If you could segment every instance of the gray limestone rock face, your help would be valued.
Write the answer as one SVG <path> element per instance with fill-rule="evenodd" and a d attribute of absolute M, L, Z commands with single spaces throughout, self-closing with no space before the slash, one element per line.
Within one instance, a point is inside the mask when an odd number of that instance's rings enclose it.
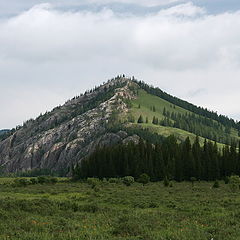
<path fill-rule="evenodd" d="M 107 127 L 113 112 L 120 111 L 122 115 L 128 112 L 127 104 L 124 102 L 124 98 L 131 99 L 136 98 L 128 86 L 133 83 L 128 79 L 124 78 L 111 81 L 101 86 L 96 90 L 68 101 L 62 106 L 57 107 L 51 112 L 40 116 L 36 119 L 27 121 L 22 127 L 14 132 L 11 136 L 0 142 L 0 166 L 7 172 L 13 172 L 30 170 L 35 169 L 50 169 L 54 171 L 68 171 L 69 168 L 94 151 L 98 147 L 109 146 L 123 142 L 126 143 L 132 141 L 136 143 L 140 140 L 138 136 L 128 136 L 127 132 L 121 131 L 115 133 L 109 132 Z M 108 94 L 109 88 L 113 92 L 108 98 L 101 101 L 94 105 L 98 99 Z M 88 105 L 93 107 L 84 111 Z M 115 84 L 118 87 L 114 88 Z"/>

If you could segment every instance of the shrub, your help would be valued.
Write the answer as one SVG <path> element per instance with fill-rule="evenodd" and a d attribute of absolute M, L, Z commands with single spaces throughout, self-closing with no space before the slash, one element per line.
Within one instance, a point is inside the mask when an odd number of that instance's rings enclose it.
<path fill-rule="evenodd" d="M 192 184 L 192 187 L 194 187 L 194 183 L 197 179 L 195 177 L 191 177 L 190 180 Z"/>
<path fill-rule="evenodd" d="M 220 186 L 218 181 L 216 180 L 213 185 L 212 187 L 215 188 L 219 188 Z"/>
<path fill-rule="evenodd" d="M 122 178 L 122 182 L 127 186 L 129 186 L 134 183 L 134 177 L 130 176 L 126 176 Z"/>
<path fill-rule="evenodd" d="M 38 182 L 37 178 L 31 178 L 30 181 L 31 184 L 37 184 Z"/>
<path fill-rule="evenodd" d="M 107 179 L 105 177 L 104 179 L 103 177 L 102 182 L 104 185 L 108 183 Z"/>
<path fill-rule="evenodd" d="M 224 179 L 224 183 L 227 184 L 229 184 L 229 177 L 227 175 Z"/>
<path fill-rule="evenodd" d="M 25 187 L 31 183 L 26 179 L 22 178 L 16 178 L 14 181 L 13 185 L 15 186 L 24 187 Z"/>
<path fill-rule="evenodd" d="M 98 178 L 87 178 L 87 183 L 92 187 L 90 188 L 95 188 L 99 183 L 100 182 Z"/>
<path fill-rule="evenodd" d="M 138 179 L 138 182 L 143 184 L 144 185 L 150 182 L 150 177 L 145 173 L 143 173 L 143 175 L 142 173 Z"/>
<path fill-rule="evenodd" d="M 38 183 L 43 184 L 49 183 L 50 181 L 48 176 L 38 176 L 37 179 Z"/>
<path fill-rule="evenodd" d="M 95 191 L 93 192 L 99 192 L 101 190 L 99 186 L 100 185 L 96 185 L 93 187 L 91 188 Z"/>
<path fill-rule="evenodd" d="M 141 123 L 140 124 L 144 122 L 142 115 L 140 115 L 138 119 L 137 123 Z"/>
<path fill-rule="evenodd" d="M 56 184 L 58 182 L 58 178 L 54 177 L 49 177 L 49 183 Z"/>
<path fill-rule="evenodd" d="M 163 183 L 164 186 L 167 187 L 168 187 L 170 182 L 169 181 L 167 177 L 165 177 Z"/>
<path fill-rule="evenodd" d="M 111 183 L 119 183 L 120 181 L 120 179 L 116 178 L 109 178 L 108 182 Z"/>
<path fill-rule="evenodd" d="M 118 218 L 118 220 L 113 226 L 113 233 L 114 235 L 124 237 L 124 239 L 127 237 L 131 236 L 132 237 L 141 236 L 145 235 L 144 227 L 142 225 L 140 220 L 126 215 L 127 216 L 122 216 Z M 139 237 L 138 239 L 140 239 Z"/>
<path fill-rule="evenodd" d="M 240 182 L 240 177 L 236 175 L 232 176 L 229 178 L 229 185 L 232 192 L 237 192 L 235 191 L 239 190 Z"/>

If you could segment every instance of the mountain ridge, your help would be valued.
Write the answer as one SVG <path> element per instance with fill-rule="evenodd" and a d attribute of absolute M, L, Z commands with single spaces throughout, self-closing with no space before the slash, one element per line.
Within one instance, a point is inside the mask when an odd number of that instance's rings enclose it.
<path fill-rule="evenodd" d="M 152 124 L 152 119 L 147 123 L 137 123 L 136 119 L 131 119 L 133 112 L 137 116 L 144 107 L 147 114 L 159 116 L 162 116 L 162 102 L 153 107 L 158 110 L 153 111 L 149 105 L 143 106 L 155 96 L 156 98 L 163 99 L 158 96 L 159 91 L 154 94 L 149 94 L 153 89 L 144 83 L 133 79 L 119 76 L 102 85 L 70 100 L 61 106 L 54 108 L 52 111 L 40 116 L 34 120 L 32 119 L 26 122 L 21 126 L 12 131 L 0 141 L 0 164 L 4 172 L 13 172 L 30 171 L 36 169 L 49 169 L 61 175 L 67 175 L 73 165 L 75 165 L 95 151 L 96 148 L 113 145 L 121 143 L 125 144 L 131 141 L 138 143 L 140 138 L 148 135 L 153 134 L 155 138 L 161 138 L 161 130 L 171 126 L 163 126 L 159 124 Z M 143 101 L 145 101 L 140 108 L 136 105 L 142 98 L 141 91 L 147 92 L 151 97 L 144 95 Z M 174 104 L 165 100 L 164 106 L 168 109 L 168 104 Z M 157 129 L 159 131 L 150 131 L 149 126 Z M 175 123 L 174 120 L 168 117 L 171 124 Z M 235 134 L 238 129 L 230 127 Z M 179 110 L 179 106 L 175 104 L 175 111 Z M 236 122 L 229 121 L 232 124 L 238 126 Z M 161 121 L 165 120 L 167 116 L 162 117 Z M 133 131 L 129 130 L 130 125 Z M 174 130 L 174 125 L 170 127 Z"/>

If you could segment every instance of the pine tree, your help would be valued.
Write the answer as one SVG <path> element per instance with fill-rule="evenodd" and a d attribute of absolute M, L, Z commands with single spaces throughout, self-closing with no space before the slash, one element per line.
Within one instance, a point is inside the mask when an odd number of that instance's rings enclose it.
<path fill-rule="evenodd" d="M 140 115 L 138 119 L 137 123 L 141 123 L 140 124 L 144 122 L 143 119 L 142 115 Z"/>
<path fill-rule="evenodd" d="M 163 115 L 166 116 L 166 108 L 164 107 L 163 111 Z"/>
<path fill-rule="evenodd" d="M 153 116 L 152 124 L 155 124 L 156 120 L 156 118 L 157 117 Z"/>
<path fill-rule="evenodd" d="M 148 117 L 146 117 L 146 125 L 148 122 Z"/>

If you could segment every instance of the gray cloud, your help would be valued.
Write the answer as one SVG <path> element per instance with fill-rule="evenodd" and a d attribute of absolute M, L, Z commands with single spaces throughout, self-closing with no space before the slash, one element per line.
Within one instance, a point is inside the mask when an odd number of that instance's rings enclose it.
<path fill-rule="evenodd" d="M 1 89 L 0 102 L 2 103 L 1 110 L 0 128 L 12 127 L 30 117 L 34 117 L 48 109 L 63 102 L 69 98 L 118 74 L 123 73 L 135 76 L 187 100 L 233 116 L 238 116 L 240 112 L 237 106 L 231 103 L 239 101 L 238 90 L 240 86 L 239 79 L 240 23 L 240 12 L 225 13 L 214 15 L 207 14 L 206 10 L 191 3 L 185 3 L 142 16 L 120 14 L 106 8 L 96 12 L 84 10 L 74 12 L 58 10 L 51 4 L 38 5 L 16 16 L 0 20 L 0 79 Z M 188 92 L 194 92 L 202 88 L 206 88 L 207 92 L 204 96 L 200 94 L 192 95 Z"/>

